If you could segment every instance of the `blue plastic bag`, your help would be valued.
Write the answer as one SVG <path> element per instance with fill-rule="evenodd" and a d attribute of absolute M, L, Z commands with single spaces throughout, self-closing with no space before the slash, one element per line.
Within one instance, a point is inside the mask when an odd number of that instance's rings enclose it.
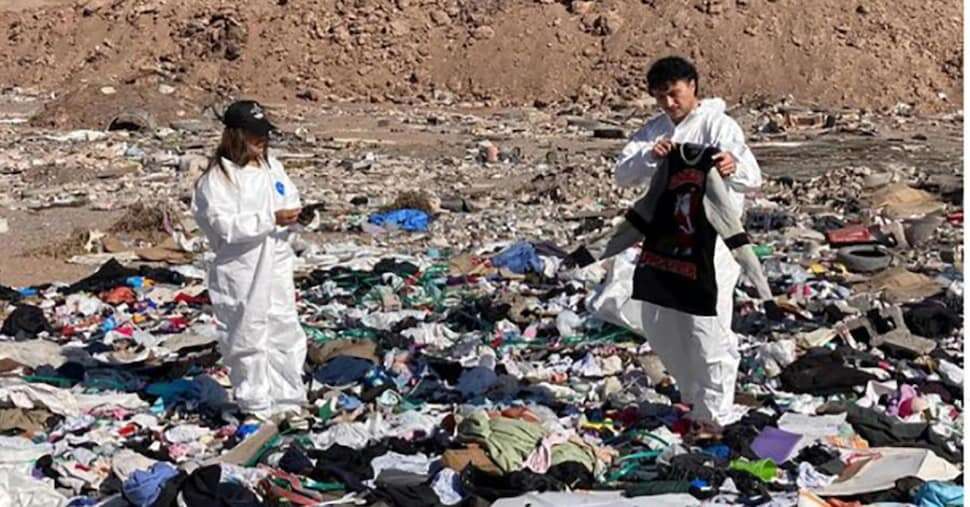
<path fill-rule="evenodd" d="M 368 220 L 369 223 L 379 226 L 392 225 L 409 232 L 422 231 L 427 231 L 429 223 L 429 216 L 426 212 L 415 209 L 400 209 L 397 210 L 371 215 Z"/>
<path fill-rule="evenodd" d="M 545 264 L 536 252 L 534 247 L 531 243 L 523 241 L 515 244 L 507 248 L 492 258 L 491 261 L 492 265 L 499 268 L 506 268 L 516 274 L 524 274 L 530 272 L 542 273 Z"/>

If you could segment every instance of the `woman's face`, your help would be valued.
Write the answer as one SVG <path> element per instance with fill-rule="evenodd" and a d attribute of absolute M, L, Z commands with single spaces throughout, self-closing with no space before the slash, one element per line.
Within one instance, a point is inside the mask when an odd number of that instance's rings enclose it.
<path fill-rule="evenodd" d="M 268 142 L 268 138 L 262 136 L 246 134 L 246 146 L 249 153 L 252 157 L 257 158 L 262 157 L 265 152 Z"/>

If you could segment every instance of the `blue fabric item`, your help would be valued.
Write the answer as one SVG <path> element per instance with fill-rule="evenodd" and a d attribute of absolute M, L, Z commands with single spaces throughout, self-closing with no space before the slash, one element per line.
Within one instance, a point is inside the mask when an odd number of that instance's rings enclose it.
<path fill-rule="evenodd" d="M 144 277 L 138 276 L 134 276 L 126 279 L 126 284 L 133 288 L 142 288 L 144 285 Z"/>
<path fill-rule="evenodd" d="M 285 196 L 285 186 L 281 181 L 280 183 L 279 181 L 275 183 L 275 189 L 278 194 L 282 196 Z"/>
<path fill-rule="evenodd" d="M 963 487 L 955 484 L 936 481 L 929 481 L 922 485 L 917 491 L 914 496 L 915 503 L 920 507 L 939 507 L 962 506 L 964 497 Z"/>
<path fill-rule="evenodd" d="M 29 297 L 34 296 L 38 294 L 38 290 L 36 288 L 30 287 L 25 287 L 17 290 L 24 297 Z"/>
<path fill-rule="evenodd" d="M 186 379 L 178 379 L 171 382 L 161 382 L 150 384 L 146 389 L 147 393 L 158 397 L 163 400 L 165 408 L 168 408 L 182 401 L 195 400 L 201 399 L 200 386 L 194 382 Z"/>
<path fill-rule="evenodd" d="M 75 497 L 70 500 L 66 507 L 87 507 L 96 505 L 99 503 L 98 500 L 86 497 Z"/>
<path fill-rule="evenodd" d="M 479 366 L 464 370 L 460 376 L 456 389 L 467 399 L 476 396 L 484 395 L 490 388 L 496 384 L 498 380 L 497 375 L 494 371 L 485 367 Z"/>
<path fill-rule="evenodd" d="M 158 398 L 152 405 L 149 410 L 155 415 L 162 415 L 166 412 L 164 400 L 163 398 Z"/>
<path fill-rule="evenodd" d="M 423 211 L 415 209 L 400 209 L 387 212 L 374 214 L 369 217 L 368 222 L 377 226 L 394 225 L 403 230 L 412 232 L 417 231 L 427 231 L 429 222 L 429 217 L 427 213 Z"/>
<path fill-rule="evenodd" d="M 258 431 L 260 427 L 260 424 L 243 424 L 238 427 L 234 435 L 242 439 Z"/>
<path fill-rule="evenodd" d="M 515 244 L 507 248 L 492 258 L 491 261 L 492 265 L 499 268 L 506 268 L 517 274 L 524 274 L 530 272 L 542 272 L 545 265 L 536 252 L 534 247 L 531 243 L 522 241 Z"/>
<path fill-rule="evenodd" d="M 391 383 L 391 379 L 383 369 L 379 367 L 374 367 L 365 375 L 364 384 L 367 388 L 375 388 Z"/>
<path fill-rule="evenodd" d="M 314 378 L 319 382 L 329 385 L 344 385 L 360 381 L 366 376 L 373 366 L 372 362 L 367 360 L 348 356 L 340 356 L 332 359 L 317 369 L 314 373 Z"/>
<path fill-rule="evenodd" d="M 723 460 L 729 460 L 731 455 L 731 451 L 729 447 L 723 444 L 717 444 L 702 449 L 703 452 L 719 458 Z"/>
<path fill-rule="evenodd" d="M 708 483 L 702 479 L 696 479 L 690 482 L 691 486 L 699 489 L 703 489 L 708 487 Z"/>
<path fill-rule="evenodd" d="M 229 402 L 229 394 L 227 390 L 209 375 L 202 374 L 195 377 L 192 382 L 193 386 L 193 390 L 189 394 L 193 399 L 197 397 L 201 404 L 210 407 L 219 407 Z"/>
<path fill-rule="evenodd" d="M 178 475 L 178 470 L 168 463 L 159 462 L 147 470 L 136 470 L 123 485 L 122 489 L 123 495 L 128 501 L 137 507 L 149 507 L 157 500 L 166 481 Z"/>
<path fill-rule="evenodd" d="M 361 400 L 355 397 L 346 395 L 347 394 L 341 394 L 338 398 L 338 407 L 344 410 L 352 411 L 358 408 L 363 404 Z"/>
<path fill-rule="evenodd" d="M 102 368 L 85 370 L 81 384 L 87 388 L 106 390 L 116 390 L 128 392 L 136 392 L 145 387 L 145 379 L 125 370 Z"/>
<path fill-rule="evenodd" d="M 111 331 L 117 328 L 117 323 L 114 317 L 110 316 L 102 321 L 100 328 L 102 331 L 107 332 Z"/>

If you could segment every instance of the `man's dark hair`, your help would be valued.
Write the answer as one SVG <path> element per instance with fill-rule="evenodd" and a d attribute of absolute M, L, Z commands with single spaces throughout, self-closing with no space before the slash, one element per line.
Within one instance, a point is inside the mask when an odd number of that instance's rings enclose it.
<path fill-rule="evenodd" d="M 699 94 L 699 79 L 696 67 L 691 62 L 681 57 L 675 56 L 671 56 L 660 59 L 653 63 L 647 73 L 648 90 L 651 91 L 663 89 L 677 81 L 682 80 L 694 82 L 696 88 L 695 92 Z"/>

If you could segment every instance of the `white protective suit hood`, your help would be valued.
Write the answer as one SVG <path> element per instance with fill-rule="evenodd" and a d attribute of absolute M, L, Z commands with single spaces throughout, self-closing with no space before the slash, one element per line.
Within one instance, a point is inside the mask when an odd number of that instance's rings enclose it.
<path fill-rule="evenodd" d="M 705 99 L 701 99 L 695 113 L 701 115 L 722 114 L 726 112 L 727 106 L 725 101 L 720 98 L 707 98 Z"/>

